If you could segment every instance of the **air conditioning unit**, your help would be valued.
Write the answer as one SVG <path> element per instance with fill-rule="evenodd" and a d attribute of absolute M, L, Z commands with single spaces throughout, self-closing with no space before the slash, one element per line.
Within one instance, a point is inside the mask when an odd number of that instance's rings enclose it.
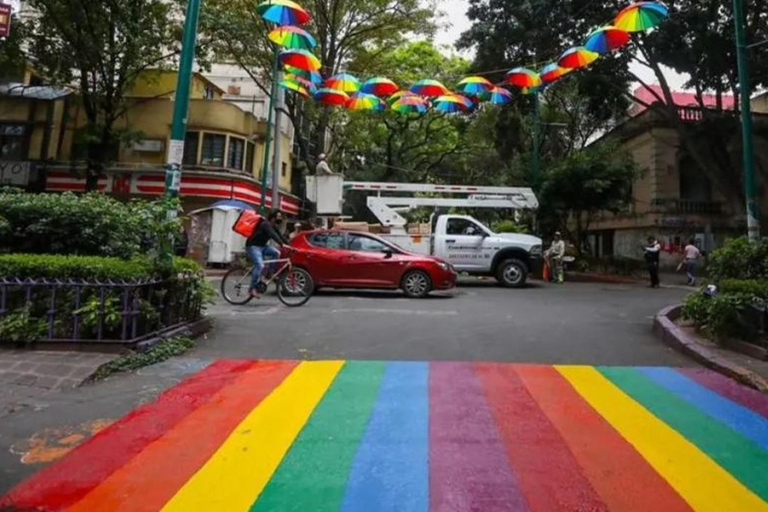
<path fill-rule="evenodd" d="M 227 89 L 227 93 L 228 95 L 232 95 L 239 96 L 241 93 L 241 87 L 239 86 L 233 85 L 229 85 Z"/>

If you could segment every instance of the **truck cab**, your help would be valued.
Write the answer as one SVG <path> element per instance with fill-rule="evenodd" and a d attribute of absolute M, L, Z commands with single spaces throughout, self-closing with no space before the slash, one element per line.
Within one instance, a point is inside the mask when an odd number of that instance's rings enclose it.
<path fill-rule="evenodd" d="M 482 223 L 470 216 L 460 215 L 441 215 L 437 219 L 432 238 L 433 254 L 450 263 L 457 271 L 474 275 L 493 275 L 502 286 L 515 288 L 524 286 L 530 273 L 540 265 L 542 256 L 542 240 L 536 236 L 510 233 L 495 233 Z"/>

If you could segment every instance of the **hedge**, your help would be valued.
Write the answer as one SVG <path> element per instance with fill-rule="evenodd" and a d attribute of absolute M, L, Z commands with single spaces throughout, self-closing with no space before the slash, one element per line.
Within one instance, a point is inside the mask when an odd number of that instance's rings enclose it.
<path fill-rule="evenodd" d="M 129 281 L 155 277 L 161 277 L 162 273 L 149 257 L 138 257 L 128 260 L 108 257 L 86 256 L 57 255 L 19 254 L 0 254 L 0 277 L 67 279 L 72 279 Z M 202 272 L 201 268 L 195 261 L 183 258 L 174 258 L 171 270 L 174 273 L 193 273 Z"/>

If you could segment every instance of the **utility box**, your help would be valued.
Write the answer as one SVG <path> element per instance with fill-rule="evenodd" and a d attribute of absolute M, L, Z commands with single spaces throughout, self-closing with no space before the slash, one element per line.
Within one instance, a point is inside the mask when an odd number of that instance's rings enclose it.
<path fill-rule="evenodd" d="M 343 191 L 344 182 L 343 175 L 339 174 L 308 176 L 306 178 L 306 198 L 315 203 L 318 215 L 341 215 L 343 204 Z"/>

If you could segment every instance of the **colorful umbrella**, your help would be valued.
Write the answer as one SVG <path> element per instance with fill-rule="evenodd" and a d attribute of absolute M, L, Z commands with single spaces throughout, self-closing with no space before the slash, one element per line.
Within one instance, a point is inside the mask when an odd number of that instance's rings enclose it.
<path fill-rule="evenodd" d="M 588 50 L 595 53 L 604 54 L 619 49 L 628 43 L 630 38 L 629 33 L 612 26 L 606 26 L 592 32 L 588 37 L 584 47 Z"/>
<path fill-rule="evenodd" d="M 272 30 L 267 37 L 274 43 L 289 49 L 297 49 L 312 50 L 317 44 L 315 38 L 305 30 L 294 26 L 282 26 Z"/>
<path fill-rule="evenodd" d="M 285 50 L 279 53 L 279 60 L 283 65 L 301 69 L 305 71 L 316 71 L 320 69 L 321 64 L 318 58 L 308 50 L 296 49 L 294 50 Z"/>
<path fill-rule="evenodd" d="M 507 73 L 505 78 L 508 83 L 516 87 L 522 88 L 529 87 L 535 87 L 541 84 L 542 80 L 538 73 L 527 68 L 518 67 L 511 70 Z"/>
<path fill-rule="evenodd" d="M 558 61 L 558 65 L 564 68 L 573 69 L 581 68 L 587 66 L 596 60 L 599 56 L 599 54 L 587 50 L 583 47 L 573 47 L 562 54 Z"/>
<path fill-rule="evenodd" d="M 381 97 L 390 96 L 398 91 L 398 87 L 396 83 L 384 77 L 375 77 L 367 80 L 361 87 L 360 91 L 364 93 L 371 94 Z"/>
<path fill-rule="evenodd" d="M 421 96 L 434 97 L 442 96 L 450 92 L 443 84 L 442 85 L 439 81 L 431 79 L 424 79 L 415 83 L 411 88 L 410 91 Z"/>
<path fill-rule="evenodd" d="M 289 80 L 295 82 L 304 88 L 313 95 L 317 90 L 317 86 L 313 82 L 302 77 L 297 75 L 291 74 L 286 74 L 284 77 L 285 80 Z"/>
<path fill-rule="evenodd" d="M 394 93 L 386 100 L 391 104 L 400 99 L 404 97 L 419 97 L 416 94 L 408 90 L 402 90 Z"/>
<path fill-rule="evenodd" d="M 421 114 L 426 113 L 429 107 L 429 103 L 425 100 L 416 96 L 405 96 L 394 102 L 391 109 L 399 113 L 416 113 Z"/>
<path fill-rule="evenodd" d="M 523 88 L 520 90 L 521 94 L 525 95 L 529 95 L 534 94 L 540 92 L 543 88 L 543 86 L 538 86 L 536 87 L 529 87 Z"/>
<path fill-rule="evenodd" d="M 668 8 L 662 3 L 642 1 L 630 5 L 619 12 L 614 20 L 614 26 L 618 29 L 628 32 L 638 32 L 650 29 L 661 23 L 668 15 Z"/>
<path fill-rule="evenodd" d="M 494 87 L 482 96 L 486 100 L 493 104 L 506 104 L 512 101 L 512 93 L 502 87 Z"/>
<path fill-rule="evenodd" d="M 358 79 L 352 75 L 344 73 L 333 76 L 327 79 L 324 83 L 324 87 L 327 88 L 342 91 L 346 93 L 353 93 L 360 90 L 360 83 Z"/>
<path fill-rule="evenodd" d="M 288 65 L 284 65 L 284 70 L 288 73 L 298 76 L 310 81 L 314 84 L 319 84 L 323 82 L 323 79 L 319 72 L 313 71 L 305 70 Z"/>
<path fill-rule="evenodd" d="M 310 20 L 310 15 L 301 6 L 290 0 L 269 0 L 262 3 L 257 6 L 257 12 L 267 21 L 280 25 L 302 25 L 306 23 Z"/>
<path fill-rule="evenodd" d="M 345 92 L 338 90 L 326 88 L 320 88 L 314 95 L 315 100 L 326 105 L 339 106 L 346 105 L 349 100 L 349 96 Z"/>
<path fill-rule="evenodd" d="M 488 80 L 482 77 L 476 76 L 470 76 L 460 81 L 458 85 L 463 93 L 469 95 L 476 96 L 489 91 L 493 88 L 493 84 Z"/>
<path fill-rule="evenodd" d="M 310 94 L 307 88 L 303 87 L 300 83 L 286 78 L 278 82 L 281 87 L 287 90 L 295 92 L 306 98 L 309 98 Z"/>
<path fill-rule="evenodd" d="M 462 96 L 455 94 L 446 94 L 435 99 L 434 104 L 436 110 L 446 113 L 462 112 L 471 108 L 473 104 L 470 100 Z"/>
<path fill-rule="evenodd" d="M 551 63 L 541 69 L 540 73 L 539 73 L 544 83 L 550 83 L 571 72 L 573 69 L 560 67 L 557 63 Z"/>
<path fill-rule="evenodd" d="M 384 102 L 376 96 L 372 94 L 362 93 L 357 93 L 352 95 L 346 105 L 347 108 L 351 110 L 384 110 Z"/>

